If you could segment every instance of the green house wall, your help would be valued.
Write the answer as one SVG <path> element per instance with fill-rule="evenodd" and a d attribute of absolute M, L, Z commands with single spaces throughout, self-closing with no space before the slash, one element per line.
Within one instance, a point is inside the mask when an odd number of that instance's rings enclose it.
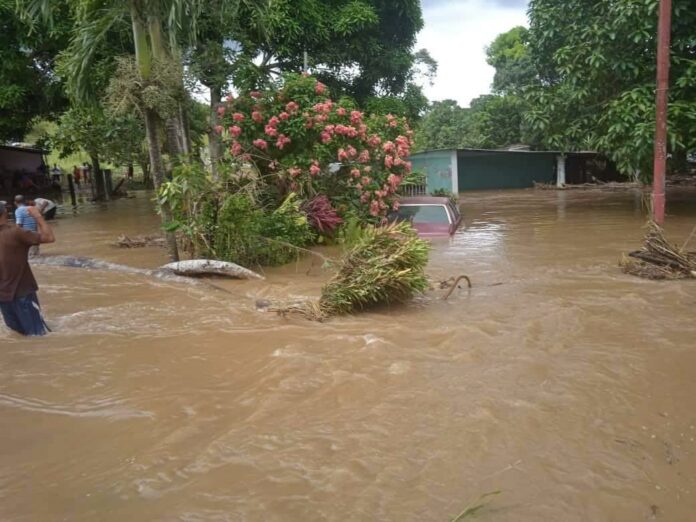
<path fill-rule="evenodd" d="M 556 165 L 555 154 L 515 152 L 481 151 L 457 151 L 458 175 L 458 191 L 472 190 L 518 188 L 534 187 L 534 182 L 543 183 L 555 183 Z"/>
<path fill-rule="evenodd" d="M 453 171 L 456 171 L 456 164 L 453 166 L 453 156 L 455 152 L 451 150 L 446 150 L 442 151 L 431 151 L 414 154 L 409 159 L 412 163 L 413 172 L 420 172 L 426 175 L 428 192 L 439 189 L 446 189 L 452 191 L 456 180 L 453 175 Z"/>

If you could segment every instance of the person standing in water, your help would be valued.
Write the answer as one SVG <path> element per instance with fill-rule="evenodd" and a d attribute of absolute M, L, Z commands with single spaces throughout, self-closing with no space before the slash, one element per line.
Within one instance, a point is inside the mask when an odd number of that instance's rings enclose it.
<path fill-rule="evenodd" d="M 37 225 L 36 221 L 28 211 L 28 210 L 33 204 L 33 200 L 31 201 L 26 200 L 24 196 L 20 195 L 16 195 L 14 200 L 15 204 L 15 221 L 16 225 L 23 229 L 25 229 L 33 232 L 37 232 Z M 35 256 L 39 254 L 39 248 L 37 244 L 29 249 L 28 255 L 31 257 Z"/>
<path fill-rule="evenodd" d="M 78 190 L 82 189 L 81 188 L 81 169 L 76 166 L 74 166 L 73 173 L 73 178 L 77 187 Z"/>
<path fill-rule="evenodd" d="M 38 336 L 45 335 L 48 329 L 42 316 L 37 295 L 38 287 L 28 262 L 28 252 L 31 247 L 44 243 L 53 243 L 55 239 L 52 229 L 46 222 L 37 207 L 28 207 L 26 212 L 35 220 L 38 232 L 34 232 L 9 223 L 7 205 L 4 201 L 0 201 L 0 311 L 7 326 L 12 330 L 26 336 Z"/>
<path fill-rule="evenodd" d="M 53 201 L 43 198 L 35 198 L 34 201 L 35 206 L 38 208 L 46 221 L 54 220 L 57 210 L 57 205 Z"/>

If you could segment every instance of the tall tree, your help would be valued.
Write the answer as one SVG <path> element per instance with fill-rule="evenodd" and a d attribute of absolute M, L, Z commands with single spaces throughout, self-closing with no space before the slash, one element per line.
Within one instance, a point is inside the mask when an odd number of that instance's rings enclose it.
<path fill-rule="evenodd" d="M 123 24 L 130 24 L 140 91 L 143 99 L 158 98 L 157 92 L 160 85 L 153 81 L 161 68 L 168 72 L 171 68 L 166 67 L 167 58 L 176 58 L 177 38 L 182 30 L 189 32 L 189 36 L 193 37 L 201 6 L 201 0 L 161 0 L 157 1 L 141 0 L 79 0 L 73 7 L 76 16 L 74 32 L 65 60 L 65 69 L 69 72 L 68 87 L 75 99 L 90 99 L 95 93 L 89 91 L 90 71 L 99 48 L 99 43 L 116 27 Z M 164 178 L 164 167 L 160 147 L 160 129 L 164 123 L 152 104 L 144 103 L 143 116 L 149 148 L 150 168 L 156 190 L 160 187 Z M 24 18 L 34 23 L 43 22 L 52 27 L 60 0 L 17 0 L 17 8 Z M 178 260 L 178 251 L 174 234 L 167 231 L 167 240 L 170 257 Z M 170 211 L 165 203 L 160 209 L 165 230 L 171 218 Z"/>
<path fill-rule="evenodd" d="M 187 64 L 192 75 L 209 90 L 210 108 L 210 124 L 208 130 L 209 152 L 213 177 L 217 177 L 217 164 L 221 157 L 221 147 L 220 136 L 216 131 L 219 119 L 218 111 L 224 94 L 230 86 L 237 66 L 236 62 L 241 50 L 240 44 L 235 39 L 243 33 L 246 20 L 253 19 L 254 30 L 263 34 L 263 27 L 260 18 L 269 6 L 268 0 L 206 0 L 198 20 L 196 38 L 186 54 Z"/>
<path fill-rule="evenodd" d="M 416 150 L 429 150 L 459 148 L 465 146 L 465 138 L 469 124 L 469 110 L 460 107 L 455 100 L 443 100 L 432 103 L 417 128 L 416 135 Z"/>
<path fill-rule="evenodd" d="M 486 49 L 486 62 L 496 69 L 492 87 L 494 92 L 501 94 L 514 94 L 519 93 L 527 86 L 536 83 L 536 71 L 528 48 L 528 29 L 518 26 L 506 32 L 499 34 Z"/>
<path fill-rule="evenodd" d="M 235 39 L 240 43 L 242 55 L 238 63 L 238 74 L 234 82 L 244 87 L 256 86 L 283 72 L 302 70 L 306 51 L 312 72 L 339 94 L 346 93 L 362 104 L 367 98 L 378 94 L 395 95 L 404 91 L 418 56 L 413 52 L 417 34 L 423 25 L 420 0 L 274 0 L 270 8 L 260 12 L 241 13 L 246 23 Z"/>
<path fill-rule="evenodd" d="M 566 150 L 595 149 L 608 155 L 624 173 L 650 175 L 653 150 L 652 143 L 654 132 L 654 103 L 657 19 L 658 0 L 531 0 L 529 9 L 530 23 L 529 39 L 531 56 L 536 68 L 539 81 L 528 95 L 530 107 L 525 116 L 528 124 L 541 135 L 546 146 Z M 669 145 L 674 158 L 684 157 L 687 151 L 696 148 L 696 44 L 695 38 L 696 16 L 693 0 L 673 0 L 673 10 L 670 105 L 669 114 Z"/>

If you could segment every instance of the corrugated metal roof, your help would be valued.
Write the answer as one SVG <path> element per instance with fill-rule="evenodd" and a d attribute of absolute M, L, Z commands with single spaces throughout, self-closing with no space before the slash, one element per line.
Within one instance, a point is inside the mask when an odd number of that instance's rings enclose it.
<path fill-rule="evenodd" d="M 49 154 L 50 151 L 33 147 L 26 147 L 0 144 L 0 150 L 9 150 L 25 152 L 41 154 Z"/>
<path fill-rule="evenodd" d="M 568 152 L 548 150 L 540 151 L 513 149 L 515 150 L 503 149 L 490 149 L 468 148 L 461 148 L 453 149 L 433 149 L 412 153 L 411 156 L 433 152 L 450 152 L 454 151 L 459 152 L 470 152 L 493 153 L 525 154 L 552 154 L 557 155 L 561 154 L 570 155 L 596 155 L 599 153 L 592 151 L 568 151 Z"/>

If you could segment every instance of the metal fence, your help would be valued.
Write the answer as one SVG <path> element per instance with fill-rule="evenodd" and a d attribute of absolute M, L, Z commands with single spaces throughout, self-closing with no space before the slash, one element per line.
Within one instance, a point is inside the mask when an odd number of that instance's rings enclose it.
<path fill-rule="evenodd" d="M 409 184 L 407 185 L 402 185 L 398 191 L 400 195 L 406 197 L 423 196 L 427 195 L 427 191 L 426 184 Z"/>

